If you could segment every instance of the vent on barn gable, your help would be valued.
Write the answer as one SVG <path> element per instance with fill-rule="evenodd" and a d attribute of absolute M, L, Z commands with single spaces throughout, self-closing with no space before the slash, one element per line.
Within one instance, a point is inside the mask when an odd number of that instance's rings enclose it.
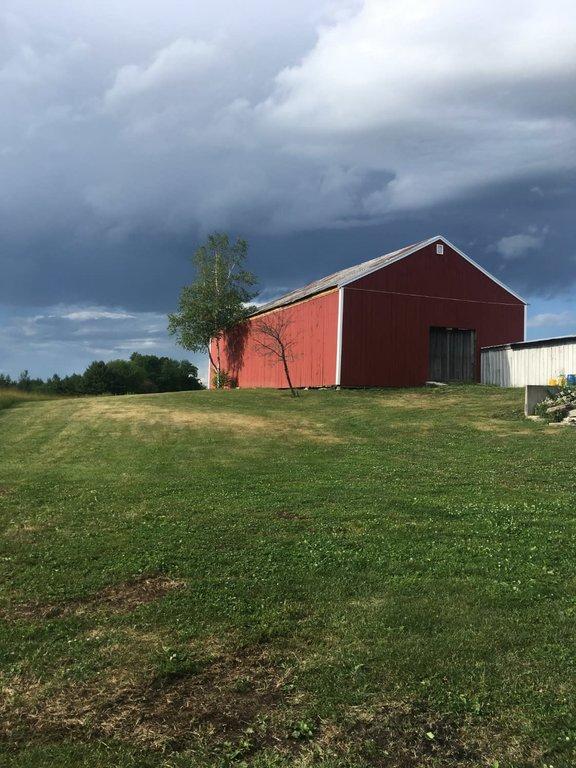
<path fill-rule="evenodd" d="M 442 244 L 437 244 L 436 247 L 436 253 L 440 255 L 442 255 L 444 252 L 444 245 Z"/>

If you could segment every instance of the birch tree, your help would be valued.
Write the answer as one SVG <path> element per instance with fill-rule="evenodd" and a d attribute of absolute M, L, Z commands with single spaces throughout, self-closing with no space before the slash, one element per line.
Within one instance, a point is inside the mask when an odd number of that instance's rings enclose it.
<path fill-rule="evenodd" d="M 207 242 L 198 249 L 192 258 L 195 269 L 195 278 L 192 283 L 183 287 L 180 294 L 178 311 L 169 315 L 169 332 L 174 335 L 181 346 L 191 351 L 207 353 L 217 389 L 223 385 L 222 356 L 222 340 L 226 332 L 245 319 L 255 309 L 248 304 L 258 293 L 254 290 L 257 280 L 244 266 L 247 253 L 247 242 L 239 238 L 232 245 L 227 234 L 215 233 L 208 237 Z M 214 342 L 214 355 L 210 342 Z"/>

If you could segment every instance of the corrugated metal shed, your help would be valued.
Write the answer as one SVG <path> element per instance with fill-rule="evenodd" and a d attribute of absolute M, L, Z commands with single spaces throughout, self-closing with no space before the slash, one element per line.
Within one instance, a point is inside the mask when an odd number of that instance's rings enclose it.
<path fill-rule="evenodd" d="M 539 347 L 548 347 L 557 345 L 561 345 L 572 342 L 576 343 L 576 335 L 566 335 L 564 336 L 554 337 L 543 339 L 529 340 L 499 345 L 492 345 L 488 347 L 484 347 L 483 350 L 514 349 L 525 349 Z"/>
<path fill-rule="evenodd" d="M 566 336 L 485 347 L 481 351 L 481 379 L 483 383 L 506 387 L 519 387 L 529 385 L 547 385 L 549 381 L 561 375 L 576 374 L 576 335 Z"/>

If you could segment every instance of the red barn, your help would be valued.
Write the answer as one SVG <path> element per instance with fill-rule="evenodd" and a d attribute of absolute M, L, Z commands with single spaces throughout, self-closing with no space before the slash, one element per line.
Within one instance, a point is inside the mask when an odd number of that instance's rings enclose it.
<path fill-rule="evenodd" d="M 287 387 L 281 361 L 262 354 L 258 324 L 267 318 L 269 322 L 281 320 L 291 346 L 289 368 L 296 387 L 397 387 L 422 385 L 428 380 L 478 381 L 480 376 L 480 348 L 525 340 L 526 302 L 443 237 L 437 236 L 330 275 L 260 307 L 245 323 L 226 335 L 221 344 L 222 368 L 242 387 Z"/>

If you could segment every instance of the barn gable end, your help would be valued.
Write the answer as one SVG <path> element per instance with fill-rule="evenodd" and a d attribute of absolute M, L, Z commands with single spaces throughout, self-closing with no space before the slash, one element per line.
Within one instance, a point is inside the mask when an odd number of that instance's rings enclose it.
<path fill-rule="evenodd" d="M 448 279 L 453 283 L 457 281 L 458 273 L 472 275 L 479 279 L 478 272 L 486 278 L 486 285 L 490 285 L 500 300 L 505 293 L 522 304 L 527 304 L 518 294 L 460 250 L 442 235 L 437 236 L 371 261 L 357 266 L 357 274 L 340 281 L 339 285 L 343 287 L 360 283 L 365 279 L 412 256 L 417 255 L 428 257 L 434 257 L 429 265 L 436 276 L 436 282 Z M 411 270 L 414 265 L 414 259 L 410 259 L 407 267 Z M 446 272 L 446 265 L 455 270 L 451 273 Z M 442 253 L 437 253 L 437 246 L 441 246 Z M 462 261 L 453 258 L 456 254 Z M 462 287 L 458 286 L 457 294 Z"/>
<path fill-rule="evenodd" d="M 486 346 L 486 339 L 524 339 L 525 301 L 450 244 L 445 238 L 437 237 L 416 246 L 409 252 L 377 268 L 369 270 L 342 286 L 341 386 L 402 386 L 423 384 L 430 376 L 430 328 L 460 329 L 474 332 L 474 379 L 480 380 L 480 346 Z M 437 253 L 436 244 L 443 244 L 443 253 Z"/>
<path fill-rule="evenodd" d="M 342 287 L 412 293 L 416 290 L 420 295 L 431 295 L 441 298 L 452 298 L 489 301 L 526 305 L 525 301 L 509 288 L 454 246 L 443 237 L 438 236 L 415 246 L 399 256 L 388 260 L 381 265 L 372 267 L 362 271 L 359 275 L 340 283 Z M 437 253 L 436 245 L 442 245 L 443 253 Z"/>

